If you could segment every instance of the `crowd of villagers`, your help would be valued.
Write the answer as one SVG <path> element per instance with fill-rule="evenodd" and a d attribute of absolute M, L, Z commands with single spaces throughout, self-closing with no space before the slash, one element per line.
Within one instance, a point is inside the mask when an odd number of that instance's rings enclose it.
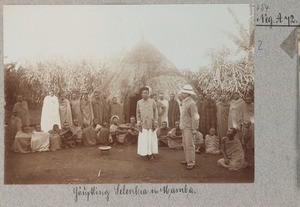
<path fill-rule="evenodd" d="M 13 143 L 12 148 L 13 152 L 23 153 L 53 151 L 61 149 L 73 148 L 79 145 L 90 147 L 98 145 L 132 145 L 137 144 L 144 145 L 138 136 L 143 136 L 141 122 L 143 110 L 135 103 L 136 115 L 124 117 L 123 105 L 114 96 L 110 101 L 99 91 L 95 91 L 91 97 L 86 90 L 78 98 L 78 94 L 69 94 L 69 101 L 66 93 L 60 92 L 57 97 L 54 91 L 50 90 L 48 95 L 44 98 L 40 123 L 30 123 L 28 105 L 21 95 L 17 95 L 17 101 L 14 106 L 9 123 L 9 133 Z M 195 110 L 188 111 L 193 118 L 193 113 L 197 113 L 197 129 L 193 135 L 193 139 L 194 153 L 198 154 L 205 153 L 213 155 L 223 154 L 222 158 L 216 164 L 233 171 L 239 171 L 254 164 L 254 96 L 250 93 L 243 95 L 237 92 L 229 93 L 216 93 L 209 91 L 205 93 L 191 93 L 191 99 L 196 106 Z M 140 97 L 145 103 L 148 99 L 153 101 L 158 121 L 151 125 L 153 134 L 157 138 L 157 147 L 166 147 L 176 150 L 183 150 L 185 143 L 180 125 L 186 120 L 181 120 L 183 110 L 186 98 L 185 94 L 179 93 L 180 95 L 149 92 L 149 97 Z M 158 150 L 144 156 L 149 160 L 158 158 Z"/>

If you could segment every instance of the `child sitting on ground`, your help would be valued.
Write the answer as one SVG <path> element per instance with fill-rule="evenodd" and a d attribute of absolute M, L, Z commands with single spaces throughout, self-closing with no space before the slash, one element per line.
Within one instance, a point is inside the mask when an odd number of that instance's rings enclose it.
<path fill-rule="evenodd" d="M 59 149 L 61 149 L 61 143 L 60 130 L 58 124 L 54 124 L 53 127 L 53 129 L 49 131 L 50 137 L 49 136 L 50 144 L 50 151 L 55 151 Z"/>
<path fill-rule="evenodd" d="M 101 125 L 103 125 L 100 130 L 99 133 L 99 143 L 103 145 L 109 145 L 109 139 L 110 131 L 109 126 L 107 122 L 105 122 Z"/>
<path fill-rule="evenodd" d="M 219 139 L 216 135 L 216 131 L 215 128 L 211 128 L 209 132 L 210 133 L 206 135 L 205 140 L 206 153 L 209 154 L 220 154 Z"/>
<path fill-rule="evenodd" d="M 76 119 L 74 119 L 73 122 L 73 126 L 71 128 L 72 132 L 77 135 L 76 142 L 74 143 L 82 144 L 83 140 L 82 142 L 82 132 L 83 134 L 82 128 L 79 124 L 79 121 Z"/>

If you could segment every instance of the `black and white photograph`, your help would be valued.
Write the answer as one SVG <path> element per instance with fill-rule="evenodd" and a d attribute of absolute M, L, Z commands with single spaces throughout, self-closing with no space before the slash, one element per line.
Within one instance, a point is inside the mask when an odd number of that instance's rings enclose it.
<path fill-rule="evenodd" d="M 253 183 L 255 167 L 254 126 L 254 23 L 255 19 L 253 4 L 200 4 L 190 5 L 178 4 L 162 5 L 3 5 L 4 107 L 4 139 L 5 145 L 4 168 L 4 184 L 87 184 L 132 183 Z"/>

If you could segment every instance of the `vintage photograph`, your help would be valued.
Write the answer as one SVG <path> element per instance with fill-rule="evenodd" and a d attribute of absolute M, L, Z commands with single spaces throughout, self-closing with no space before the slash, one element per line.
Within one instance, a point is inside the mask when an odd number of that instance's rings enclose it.
<path fill-rule="evenodd" d="M 253 6 L 248 4 L 177 4 L 172 5 L 3 5 L 4 82 L 5 108 L 4 132 L 5 152 L 4 183 L 9 185 L 16 184 L 71 184 L 124 183 L 250 183 L 254 182 L 254 37 L 254 13 Z"/>

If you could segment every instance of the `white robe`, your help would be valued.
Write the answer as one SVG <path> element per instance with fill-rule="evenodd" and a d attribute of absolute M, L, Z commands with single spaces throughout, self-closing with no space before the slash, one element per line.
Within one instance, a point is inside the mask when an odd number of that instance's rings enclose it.
<path fill-rule="evenodd" d="M 141 155 L 142 156 L 150 155 L 154 154 L 158 154 L 158 143 L 157 134 L 157 130 L 153 131 L 152 129 L 144 129 L 143 127 L 142 132 L 139 132 L 138 139 L 138 145 L 137 154 Z"/>
<path fill-rule="evenodd" d="M 246 104 L 248 103 L 244 102 L 242 108 L 242 118 L 243 116 L 242 120 L 244 124 L 247 121 L 251 121 L 252 125 L 254 122 L 254 103 Z"/>
<path fill-rule="evenodd" d="M 31 141 L 31 148 L 33 152 L 40 151 L 40 152 L 45 151 L 49 151 L 50 141 L 49 139 L 50 135 L 49 133 L 33 131 Z"/>
<path fill-rule="evenodd" d="M 239 100 L 233 100 L 230 102 L 230 106 L 228 118 L 228 128 L 234 127 L 235 129 L 239 128 L 239 124 L 242 123 L 242 112 L 244 101 L 241 99 L 237 99 Z"/>
<path fill-rule="evenodd" d="M 52 129 L 54 124 L 58 124 L 59 128 L 61 128 L 61 125 L 59 111 L 59 105 L 58 98 L 55 96 L 46 96 L 44 99 L 43 108 L 42 106 L 41 125 L 41 129 L 46 132 L 47 132 Z"/>

